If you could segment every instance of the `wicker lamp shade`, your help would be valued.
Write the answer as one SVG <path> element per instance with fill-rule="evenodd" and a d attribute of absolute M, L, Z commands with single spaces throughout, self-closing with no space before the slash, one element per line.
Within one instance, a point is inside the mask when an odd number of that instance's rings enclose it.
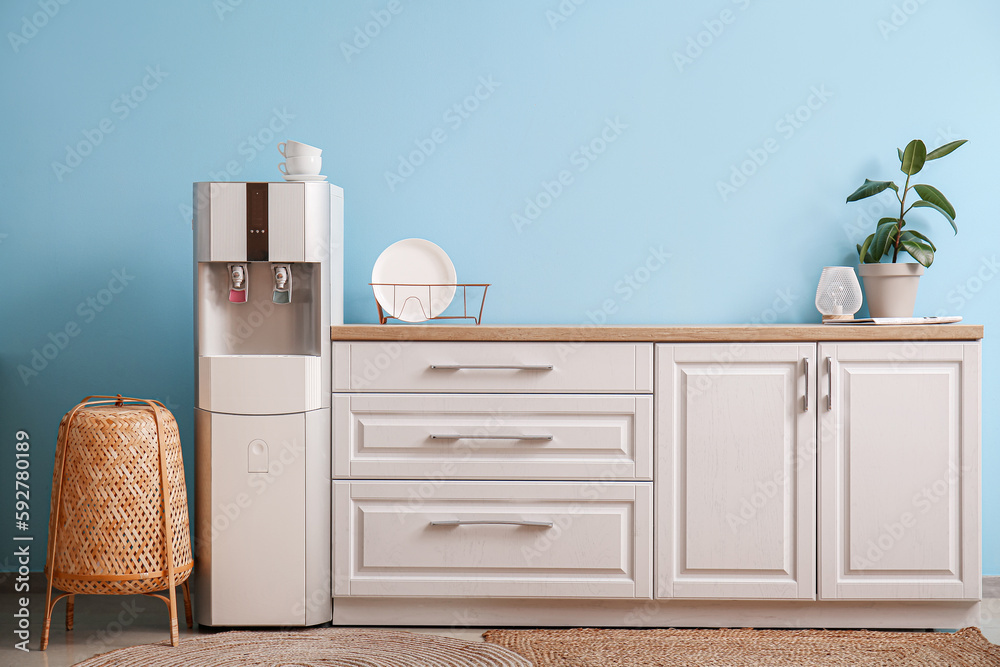
<path fill-rule="evenodd" d="M 52 608 L 61 597 L 67 597 L 67 629 L 72 629 L 73 594 L 150 594 L 167 590 L 170 598 L 155 594 L 169 605 L 172 643 L 178 645 L 175 586 L 183 585 L 188 626 L 191 622 L 187 583 L 193 566 L 184 475 L 179 432 L 174 416 L 158 402 L 118 397 L 88 397 L 63 417 L 59 427 L 52 492 L 46 571 L 48 587 L 41 649 L 47 646 Z M 65 592 L 52 601 L 52 588 Z"/>

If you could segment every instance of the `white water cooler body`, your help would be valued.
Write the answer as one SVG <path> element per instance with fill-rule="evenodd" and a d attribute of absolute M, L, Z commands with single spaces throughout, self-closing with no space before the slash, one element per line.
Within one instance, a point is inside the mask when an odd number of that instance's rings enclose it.
<path fill-rule="evenodd" d="M 207 626 L 305 626 L 326 623 L 332 619 L 330 568 L 331 426 L 330 325 L 343 322 L 343 190 L 327 183 L 215 183 L 194 184 L 195 396 L 195 620 Z"/>

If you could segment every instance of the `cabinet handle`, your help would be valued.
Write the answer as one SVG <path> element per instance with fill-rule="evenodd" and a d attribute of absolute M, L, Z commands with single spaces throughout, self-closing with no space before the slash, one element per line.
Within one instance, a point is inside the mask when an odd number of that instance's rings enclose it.
<path fill-rule="evenodd" d="M 803 404 L 802 411 L 807 413 L 809 406 L 809 358 L 803 358 L 804 365 L 805 385 L 805 391 L 803 399 Z"/>
<path fill-rule="evenodd" d="M 553 435 L 489 435 L 457 434 L 451 435 L 443 434 L 431 434 L 430 439 L 455 440 L 463 440 L 467 439 L 476 440 L 521 440 L 544 441 L 549 441 L 553 440 Z"/>
<path fill-rule="evenodd" d="M 523 526 L 542 527 L 549 528 L 553 527 L 553 522 L 534 521 L 526 520 L 438 520 L 429 522 L 431 526 L 451 526 L 474 525 L 504 525 Z"/>
<path fill-rule="evenodd" d="M 827 365 L 828 384 L 827 405 L 827 410 L 829 411 L 833 409 L 832 386 L 833 366 L 832 368 L 832 357 L 826 357 Z"/>
<path fill-rule="evenodd" d="M 462 364 L 450 365 L 432 364 L 429 369 L 436 370 L 512 370 L 535 371 L 550 371 L 554 369 L 554 365 L 468 365 Z"/>

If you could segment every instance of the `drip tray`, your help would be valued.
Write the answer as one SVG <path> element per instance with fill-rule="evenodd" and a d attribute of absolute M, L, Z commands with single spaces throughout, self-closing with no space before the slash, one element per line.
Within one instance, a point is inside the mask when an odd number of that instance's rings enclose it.
<path fill-rule="evenodd" d="M 322 405 L 321 357 L 306 355 L 219 355 L 198 357 L 197 407 L 214 412 L 237 414 L 284 414 L 319 409 Z"/>

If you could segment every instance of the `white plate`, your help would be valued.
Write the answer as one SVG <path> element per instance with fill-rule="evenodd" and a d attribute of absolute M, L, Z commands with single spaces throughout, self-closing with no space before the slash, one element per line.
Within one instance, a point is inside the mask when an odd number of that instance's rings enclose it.
<path fill-rule="evenodd" d="M 287 175 L 283 175 L 284 181 L 295 182 L 320 181 L 325 181 L 328 177 L 325 175 L 297 174 L 289 174 Z"/>
<path fill-rule="evenodd" d="M 382 309 L 391 316 L 407 322 L 421 322 L 441 314 L 447 309 L 455 294 L 456 272 L 452 262 L 444 250 L 432 242 L 422 239 L 412 238 L 396 242 L 384 250 L 375 262 L 372 273 L 372 283 L 391 283 L 387 285 L 373 285 L 375 296 Z M 446 285 L 428 287 L 423 285 Z"/>

